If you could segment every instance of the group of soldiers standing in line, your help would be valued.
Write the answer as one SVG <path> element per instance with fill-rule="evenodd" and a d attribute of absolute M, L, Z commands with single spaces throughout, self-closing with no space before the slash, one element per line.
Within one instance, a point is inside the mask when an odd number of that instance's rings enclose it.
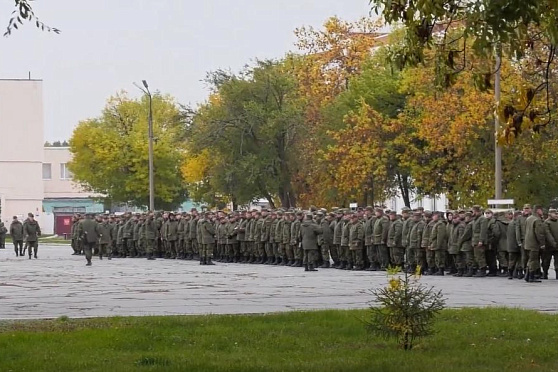
<path fill-rule="evenodd" d="M 318 268 L 377 271 L 397 266 L 413 273 L 418 269 L 425 275 L 468 277 L 500 276 L 536 282 L 547 278 L 552 257 L 557 270 L 558 212 L 550 208 L 547 219 L 542 207 L 525 205 L 522 211 L 506 211 L 495 214 L 478 206 L 465 210 L 442 212 L 403 208 L 400 214 L 381 207 L 367 207 L 354 210 L 336 208 L 330 212 L 312 207 L 309 211 L 277 210 L 218 212 L 192 210 L 188 213 L 155 213 L 94 216 L 75 216 L 72 228 L 72 246 L 76 255 L 84 252 L 89 266 L 93 253 L 101 257 L 136 257 L 197 260 L 203 265 L 214 265 L 213 261 L 303 267 L 308 271 L 314 271 Z"/>

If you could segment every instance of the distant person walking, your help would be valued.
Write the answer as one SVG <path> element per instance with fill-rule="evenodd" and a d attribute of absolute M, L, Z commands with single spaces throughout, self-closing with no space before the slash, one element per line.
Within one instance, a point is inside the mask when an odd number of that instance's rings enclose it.
<path fill-rule="evenodd" d="M 38 247 L 38 239 L 41 235 L 41 231 L 40 227 L 38 223 L 34 218 L 34 213 L 28 213 L 28 217 L 23 225 L 24 236 L 28 249 L 29 260 L 31 259 L 34 252 L 34 258 L 37 259 Z"/>
<path fill-rule="evenodd" d="M 14 216 L 10 228 L 9 232 L 13 242 L 14 246 L 14 250 L 17 256 L 23 257 L 24 254 L 23 247 L 24 232 L 23 225 L 18 219 L 17 216 Z"/>

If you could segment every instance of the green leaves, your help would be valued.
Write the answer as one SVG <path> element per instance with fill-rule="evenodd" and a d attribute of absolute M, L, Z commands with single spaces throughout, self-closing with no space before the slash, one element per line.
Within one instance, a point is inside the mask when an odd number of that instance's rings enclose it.
<path fill-rule="evenodd" d="M 70 150 L 73 155 L 73 160 L 69 166 L 74 175 L 74 179 L 87 189 L 105 196 L 115 202 L 129 202 L 137 206 L 147 206 L 149 193 L 148 168 L 148 121 L 149 103 L 146 97 L 139 100 L 132 100 L 123 93 L 110 98 L 100 117 L 84 121 L 78 124 L 70 141 Z M 182 161 L 184 146 L 180 139 L 184 126 L 183 117 L 172 97 L 155 94 L 153 98 L 154 148 L 155 203 L 157 208 L 176 206 L 185 201 L 186 193 L 179 168 Z"/>

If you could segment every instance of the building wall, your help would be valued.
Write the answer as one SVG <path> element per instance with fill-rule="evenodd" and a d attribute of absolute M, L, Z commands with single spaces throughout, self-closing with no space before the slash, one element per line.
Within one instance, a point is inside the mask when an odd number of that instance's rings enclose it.
<path fill-rule="evenodd" d="M 43 147 L 44 140 L 43 127 L 43 103 L 42 80 L 0 80 L 0 194 L 1 210 L 0 219 L 6 223 L 10 221 L 12 216 L 25 214 L 32 212 L 38 216 L 42 213 L 43 187 L 42 179 Z"/>
<path fill-rule="evenodd" d="M 43 162 L 45 166 L 50 166 L 50 179 L 44 178 L 45 174 L 41 168 L 41 174 L 43 178 L 44 192 L 45 199 L 70 198 L 89 198 L 94 197 L 97 195 L 85 191 L 71 180 L 71 175 L 66 167 L 66 174 L 63 174 L 61 167 L 70 162 L 72 157 L 68 147 L 44 147 L 44 160 Z"/>

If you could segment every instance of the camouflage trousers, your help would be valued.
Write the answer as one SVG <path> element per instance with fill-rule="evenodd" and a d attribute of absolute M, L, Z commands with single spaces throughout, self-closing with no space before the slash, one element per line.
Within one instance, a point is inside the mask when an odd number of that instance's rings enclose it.
<path fill-rule="evenodd" d="M 376 244 L 378 245 L 374 245 L 374 247 L 376 251 L 377 259 L 379 261 L 381 269 L 387 268 L 390 264 L 389 256 L 389 252 L 387 246 L 384 244 Z"/>
<path fill-rule="evenodd" d="M 97 245 L 95 242 L 89 243 L 91 242 L 84 242 L 83 247 L 85 257 L 89 262 L 92 258 L 94 249 L 95 249 Z M 31 248 L 28 249 L 30 249 L 29 252 L 31 252 Z"/>
<path fill-rule="evenodd" d="M 264 258 L 266 253 L 265 244 L 264 242 L 256 242 L 257 250 L 257 257 L 262 258 Z"/>
<path fill-rule="evenodd" d="M 379 266 L 379 260 L 377 252 L 374 245 L 369 245 L 365 247 L 366 251 L 367 258 L 371 265 L 375 266 Z"/>
<path fill-rule="evenodd" d="M 511 270 L 517 270 L 515 269 L 521 270 L 524 268 L 522 260 L 522 257 L 521 252 L 509 252 L 508 268 Z"/>
<path fill-rule="evenodd" d="M 228 258 L 236 258 L 240 256 L 240 246 L 239 242 L 234 242 L 236 243 L 227 244 L 225 249 L 225 253 Z"/>
<path fill-rule="evenodd" d="M 285 244 L 286 254 L 288 260 L 294 260 L 295 258 L 295 246 L 290 244 Z"/>
<path fill-rule="evenodd" d="M 415 249 L 410 249 L 412 248 L 409 247 L 405 248 L 405 252 L 406 258 L 405 256 L 406 261 L 405 262 L 407 266 L 411 266 L 415 264 L 416 264 Z"/>
<path fill-rule="evenodd" d="M 340 261 L 341 261 L 339 254 L 340 246 L 335 244 L 334 244 L 330 246 L 330 253 L 332 260 L 336 263 Z"/>
<path fill-rule="evenodd" d="M 544 250 L 543 250 L 541 254 L 542 258 L 542 267 L 545 272 L 548 271 L 553 257 L 554 259 L 554 267 L 556 272 L 558 273 L 558 250 L 554 250 L 549 247 L 548 247 Z"/>
<path fill-rule="evenodd" d="M 167 257 L 174 258 L 176 258 L 178 253 L 177 241 L 175 240 L 171 240 L 167 241 Z"/>
<path fill-rule="evenodd" d="M 203 244 L 200 253 L 200 258 L 206 259 L 210 259 L 213 258 L 213 255 L 215 247 L 215 243 L 212 243 L 208 244 Z"/>
<path fill-rule="evenodd" d="M 148 257 L 152 255 L 153 253 L 157 248 L 157 244 L 156 239 L 146 239 L 145 242 L 145 252 Z"/>
<path fill-rule="evenodd" d="M 527 265 L 528 269 L 532 272 L 537 270 L 541 268 L 540 256 L 540 252 L 539 248 L 534 250 L 530 250 L 526 252 L 528 252 L 528 261 Z"/>
<path fill-rule="evenodd" d="M 313 265 L 317 262 L 319 254 L 319 251 L 316 249 L 313 249 L 309 250 L 304 250 L 303 253 L 303 264 L 306 265 Z"/>
<path fill-rule="evenodd" d="M 497 253 L 499 268 L 501 269 L 508 268 L 509 266 L 509 262 L 508 255 L 507 251 L 499 250 L 498 249 Z"/>
<path fill-rule="evenodd" d="M 435 257 L 435 263 L 437 268 L 442 270 L 445 269 L 446 265 L 446 256 L 447 252 L 444 250 L 436 250 L 434 251 Z"/>
<path fill-rule="evenodd" d="M 303 250 L 300 243 L 295 245 L 295 251 L 294 249 L 295 259 L 298 260 L 303 260 Z"/>
<path fill-rule="evenodd" d="M 426 252 L 426 248 L 414 248 L 415 254 L 415 264 L 423 269 L 426 269 L 427 267 Z"/>
<path fill-rule="evenodd" d="M 361 269 L 364 267 L 364 254 L 363 249 L 351 249 L 350 251 L 350 255 L 351 257 L 349 261 L 349 265 L 354 265 L 356 268 Z"/>
<path fill-rule="evenodd" d="M 486 247 L 483 245 L 479 246 L 475 246 L 474 249 L 474 258 L 475 264 L 474 268 L 480 269 L 485 268 L 487 267 L 486 256 Z"/>
<path fill-rule="evenodd" d="M 99 255 L 100 257 L 105 256 L 111 257 L 112 255 L 111 245 L 107 243 L 100 243 L 99 246 Z"/>
<path fill-rule="evenodd" d="M 339 258 L 340 260 L 345 262 L 349 262 L 351 258 L 352 258 L 350 253 L 349 246 L 340 245 L 339 248 Z"/>
<path fill-rule="evenodd" d="M 497 253 L 495 249 L 491 246 L 488 246 L 486 250 L 485 251 L 485 256 L 487 263 L 487 265 L 490 271 L 497 271 L 498 267 L 497 257 Z"/>
<path fill-rule="evenodd" d="M 276 243 L 269 242 L 265 242 L 265 253 L 267 258 L 275 257 L 274 256 L 274 244 Z"/>
<path fill-rule="evenodd" d="M 389 248 L 390 254 L 390 258 L 393 265 L 402 268 L 404 263 L 404 259 L 405 249 L 402 247 L 391 247 Z"/>
<path fill-rule="evenodd" d="M 184 258 L 185 256 L 185 241 L 183 237 L 180 237 L 177 243 L 177 256 L 180 258 Z"/>
<path fill-rule="evenodd" d="M 330 245 L 323 242 L 320 248 L 321 254 L 321 258 L 323 262 L 330 262 Z"/>
<path fill-rule="evenodd" d="M 275 257 L 279 258 L 279 257 L 283 259 L 283 260 L 287 258 L 286 257 L 285 247 L 283 243 L 276 243 L 274 253 Z"/>

